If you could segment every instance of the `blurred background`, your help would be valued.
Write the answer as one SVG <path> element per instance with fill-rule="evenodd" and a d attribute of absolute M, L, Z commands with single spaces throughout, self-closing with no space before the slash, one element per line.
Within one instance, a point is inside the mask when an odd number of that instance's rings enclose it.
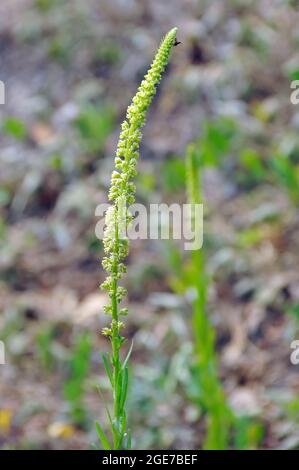
<path fill-rule="evenodd" d="M 105 276 L 101 267 L 102 243 L 95 236 L 95 207 L 106 199 L 120 125 L 131 98 L 147 68 L 162 37 L 172 26 L 179 26 L 178 40 L 183 42 L 173 50 L 171 61 L 150 111 L 142 145 L 137 188 L 137 202 L 183 202 L 185 198 L 185 146 L 194 141 L 204 164 L 202 175 L 206 217 L 203 245 L 210 279 L 207 312 L 217 332 L 216 341 L 221 379 L 230 405 L 240 418 L 231 443 L 231 448 L 299 448 L 299 367 L 290 363 L 290 343 L 299 337 L 299 216 L 299 105 L 290 104 L 291 81 L 299 78 L 299 38 L 297 2 L 290 0 L 229 1 L 205 0 L 2 0 L 0 7 L 0 78 L 6 86 L 6 104 L 0 106 L 0 338 L 6 345 L 6 365 L 0 367 L 0 447 L 4 449 L 87 449 L 96 441 L 94 418 L 106 420 L 103 400 L 97 389 L 99 383 L 107 387 L 99 354 L 110 346 L 100 332 L 108 320 L 102 313 L 106 295 L 97 288 Z M 204 427 L 200 408 L 194 399 L 195 384 L 188 371 L 192 350 L 191 312 L 188 291 L 188 263 L 178 246 L 168 241 L 133 241 L 125 283 L 129 289 L 130 312 L 125 335 L 134 342 L 129 410 L 135 448 L 158 449 L 198 449 L 202 446 Z"/>

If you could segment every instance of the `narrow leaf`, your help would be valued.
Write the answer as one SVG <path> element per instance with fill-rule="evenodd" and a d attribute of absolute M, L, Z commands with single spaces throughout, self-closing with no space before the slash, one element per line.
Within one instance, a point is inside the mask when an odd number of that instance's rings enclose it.
<path fill-rule="evenodd" d="M 124 409 L 127 396 L 128 386 L 128 368 L 126 367 L 123 372 L 122 376 L 121 393 L 120 408 L 123 412 Z"/>
<path fill-rule="evenodd" d="M 112 450 L 112 446 L 110 445 L 109 441 L 99 423 L 97 421 L 96 424 L 96 429 L 99 437 L 104 448 L 104 450 Z"/>
<path fill-rule="evenodd" d="M 132 342 L 130 348 L 124 361 L 122 367 L 123 371 L 126 367 L 132 352 L 134 342 L 133 344 L 133 340 Z"/>
<path fill-rule="evenodd" d="M 108 360 L 108 354 L 105 354 L 101 353 L 101 357 L 104 365 L 105 370 L 110 382 L 111 386 L 113 387 L 113 377 L 112 373 Z"/>

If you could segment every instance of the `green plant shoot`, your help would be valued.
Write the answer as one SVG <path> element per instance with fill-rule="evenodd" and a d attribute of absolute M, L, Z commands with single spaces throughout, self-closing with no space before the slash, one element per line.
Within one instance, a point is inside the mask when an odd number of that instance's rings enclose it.
<path fill-rule="evenodd" d="M 226 449 L 228 444 L 230 421 L 230 412 L 226 404 L 225 397 L 221 384 L 218 378 L 217 367 L 217 363 L 215 351 L 215 333 L 213 328 L 206 313 L 206 306 L 208 283 L 208 276 L 205 267 L 204 253 L 202 249 L 192 251 L 192 259 L 194 286 L 196 293 L 196 297 L 193 304 L 193 316 L 194 346 L 195 365 L 194 370 L 199 389 L 198 400 L 207 413 L 207 434 L 204 445 L 205 449 Z M 186 165 L 187 197 L 189 202 L 192 206 L 193 212 L 195 209 L 195 204 L 202 204 L 202 195 L 199 174 L 200 165 L 197 159 L 196 149 L 194 145 L 190 145 L 187 150 Z M 194 212 L 191 217 L 194 218 Z"/>
<path fill-rule="evenodd" d="M 106 213 L 104 237 L 104 248 L 106 256 L 103 260 L 103 266 L 109 275 L 101 286 L 109 292 L 110 303 L 104 309 L 106 314 L 111 315 L 111 323 L 109 327 L 103 329 L 103 334 L 111 339 L 112 354 L 103 355 L 103 361 L 113 392 L 113 413 L 108 412 L 113 440 L 112 445 L 98 422 L 97 430 L 104 449 L 128 449 L 131 445 L 131 439 L 127 424 L 126 407 L 126 402 L 128 387 L 128 361 L 131 349 L 123 363 L 119 352 L 126 339 L 121 335 L 121 331 L 124 326 L 122 319 L 128 312 L 127 308 L 120 308 L 120 304 L 126 294 L 126 289 L 118 284 L 126 270 L 124 260 L 128 254 L 128 240 L 125 234 L 128 226 L 132 219 L 127 207 L 135 201 L 135 186 L 132 180 L 136 175 L 136 166 L 139 155 L 139 147 L 142 135 L 141 130 L 145 123 L 146 115 L 148 109 L 156 92 L 156 88 L 168 63 L 171 50 L 175 43 L 177 28 L 173 28 L 164 38 L 149 70 L 141 84 L 127 111 L 126 119 L 123 123 L 116 154 L 115 163 L 115 169 L 112 174 L 109 199 L 112 203 Z"/>

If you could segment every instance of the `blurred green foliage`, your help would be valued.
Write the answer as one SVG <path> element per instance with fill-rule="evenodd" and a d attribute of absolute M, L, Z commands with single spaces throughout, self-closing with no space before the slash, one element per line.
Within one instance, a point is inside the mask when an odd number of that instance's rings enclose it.
<path fill-rule="evenodd" d="M 290 314 L 298 323 L 299 325 L 299 303 L 296 303 L 292 305 L 286 305 L 285 308 L 286 312 Z"/>
<path fill-rule="evenodd" d="M 48 326 L 50 327 L 43 328 L 38 333 L 36 338 L 37 352 L 39 359 L 43 369 L 48 372 L 53 369 L 54 361 L 54 357 L 52 353 L 52 348 L 54 336 L 54 329 L 52 325 Z"/>
<path fill-rule="evenodd" d="M 47 13 L 54 7 L 61 3 L 61 0 L 35 0 L 35 4 L 38 9 L 43 13 Z"/>
<path fill-rule="evenodd" d="M 258 152 L 251 148 L 246 148 L 240 151 L 240 162 L 241 168 L 237 175 L 237 180 L 241 186 L 249 189 L 265 181 L 267 172 L 265 167 L 261 156 Z"/>
<path fill-rule="evenodd" d="M 90 368 L 90 362 L 92 349 L 91 348 L 91 338 L 88 332 L 84 332 L 75 336 L 74 345 L 73 349 L 72 349 L 68 367 L 68 375 L 63 387 L 63 391 L 64 397 L 69 404 L 71 417 L 74 423 L 82 427 L 86 426 L 87 412 L 83 402 L 86 384 L 86 382 Z"/>
<path fill-rule="evenodd" d="M 262 441 L 264 436 L 265 432 L 264 426 L 257 419 L 247 416 L 242 416 L 235 418 L 235 428 L 234 447 L 239 450 L 254 450 L 258 448 Z"/>
<path fill-rule="evenodd" d="M 226 117 L 220 117 L 216 119 L 204 122 L 202 132 L 200 137 L 196 144 L 198 150 L 197 154 L 202 166 L 215 166 L 220 164 L 223 158 L 231 148 L 233 139 L 236 135 L 236 124 L 234 119 Z"/>
<path fill-rule="evenodd" d="M 105 144 L 107 138 L 111 132 L 114 126 L 114 113 L 110 107 L 98 107 L 88 103 L 81 111 L 79 115 L 74 122 L 74 126 L 78 132 L 80 141 L 83 149 L 90 154 L 94 154 L 103 151 Z"/>
<path fill-rule="evenodd" d="M 162 165 L 161 172 L 162 182 L 163 186 L 168 193 L 173 193 L 182 190 L 185 186 L 185 166 L 184 162 L 181 158 L 173 156 L 166 160 Z"/>
<path fill-rule="evenodd" d="M 13 137 L 18 140 L 23 140 L 26 138 L 27 134 L 27 129 L 25 124 L 22 120 L 15 117 L 10 116 L 4 118 L 2 126 L 2 131 L 3 133 Z"/>
<path fill-rule="evenodd" d="M 3 186 L 0 186 L 0 208 L 5 206 L 8 205 L 11 199 L 11 195 L 10 190 Z"/>
<path fill-rule="evenodd" d="M 272 170 L 277 181 L 279 183 L 286 188 L 288 194 L 291 201 L 295 204 L 299 204 L 299 165 L 292 163 L 288 156 L 283 154 L 275 154 L 271 160 L 271 164 Z"/>

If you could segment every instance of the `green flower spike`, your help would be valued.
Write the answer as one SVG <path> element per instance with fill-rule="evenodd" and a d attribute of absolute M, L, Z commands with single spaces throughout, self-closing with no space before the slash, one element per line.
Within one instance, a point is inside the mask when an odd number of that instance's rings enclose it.
<path fill-rule="evenodd" d="M 104 366 L 113 390 L 113 414 L 108 413 L 113 439 L 112 446 L 98 423 L 97 430 L 104 449 L 130 449 L 130 435 L 127 429 L 127 421 L 125 409 L 128 385 L 128 361 L 131 350 L 123 363 L 120 356 L 120 350 L 125 339 L 120 333 L 124 325 L 120 318 L 127 315 L 128 311 L 125 307 L 120 309 L 119 305 L 126 293 L 126 289 L 118 285 L 126 268 L 123 261 L 128 254 L 128 240 L 125 234 L 131 218 L 127 207 L 134 203 L 136 189 L 132 179 L 137 175 L 136 166 L 139 155 L 139 147 L 142 136 L 141 130 L 145 123 L 147 111 L 156 92 L 156 88 L 168 63 L 171 50 L 176 43 L 176 36 L 177 28 L 173 28 L 165 37 L 148 72 L 145 76 L 127 111 L 126 118 L 121 127 L 121 131 L 115 159 L 115 169 L 112 174 L 109 198 L 112 204 L 106 213 L 104 237 L 103 243 L 106 256 L 103 260 L 103 266 L 108 275 L 101 287 L 108 291 L 110 302 L 104 309 L 105 313 L 112 316 L 110 327 L 103 329 L 103 334 L 111 339 L 112 354 L 103 355 Z"/>

